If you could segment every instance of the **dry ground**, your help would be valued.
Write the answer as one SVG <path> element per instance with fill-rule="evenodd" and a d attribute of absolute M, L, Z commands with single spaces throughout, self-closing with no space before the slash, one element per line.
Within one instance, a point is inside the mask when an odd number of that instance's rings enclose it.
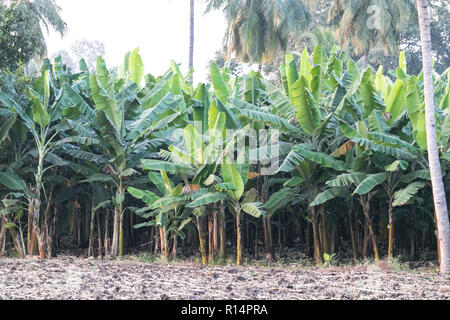
<path fill-rule="evenodd" d="M 402 272 L 383 270 L 375 266 L 361 266 L 342 268 L 318 268 L 305 270 L 289 268 L 243 267 L 228 266 L 224 267 L 204 267 L 190 263 L 182 264 L 152 264 L 130 261 L 112 261 L 92 260 L 70 257 L 61 257 L 55 260 L 13 259 L 0 259 L 0 299 L 138 299 L 154 300 L 165 299 L 209 300 L 214 299 L 272 299 L 295 300 L 326 299 L 450 299 L 450 276 L 444 276 L 431 272 Z"/>

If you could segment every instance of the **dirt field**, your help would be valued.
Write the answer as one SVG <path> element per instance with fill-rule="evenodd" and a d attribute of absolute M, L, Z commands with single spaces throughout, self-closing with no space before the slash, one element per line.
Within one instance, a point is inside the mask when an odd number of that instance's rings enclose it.
<path fill-rule="evenodd" d="M 0 259 L 0 299 L 98 299 L 102 300 L 119 299 L 144 299 L 148 300 L 171 299 L 205 300 L 218 299 L 262 299 L 298 299 L 302 300 L 319 299 L 450 299 L 450 276 L 444 276 L 430 272 L 401 272 L 382 270 L 375 266 L 339 268 L 324 268 L 305 270 L 288 268 L 226 267 L 204 267 L 192 264 L 151 264 L 129 261 L 111 261 L 91 260 L 69 257 L 61 257 L 55 260 L 11 259 Z"/>

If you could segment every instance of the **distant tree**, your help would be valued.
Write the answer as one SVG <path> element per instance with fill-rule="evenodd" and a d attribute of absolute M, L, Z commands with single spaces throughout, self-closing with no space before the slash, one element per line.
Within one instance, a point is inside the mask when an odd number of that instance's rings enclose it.
<path fill-rule="evenodd" d="M 307 26 L 310 20 L 310 15 L 306 7 L 301 0 L 263 0 L 259 1 L 245 0 L 207 0 L 208 3 L 207 12 L 213 9 L 222 9 L 225 14 L 227 22 L 227 29 L 224 40 L 228 51 L 228 56 L 234 53 L 236 58 L 245 62 L 256 63 L 262 68 L 262 64 L 274 62 L 279 55 L 286 52 L 290 36 L 301 28 Z"/>
<path fill-rule="evenodd" d="M 57 52 L 51 56 L 51 60 L 53 61 L 56 57 L 60 56 L 62 60 L 63 64 L 67 65 L 67 66 L 73 70 L 77 70 L 78 69 L 77 62 L 73 59 L 72 54 L 68 51 L 64 49 Z"/>
<path fill-rule="evenodd" d="M 47 49 L 41 23 L 49 32 L 49 27 L 53 28 L 63 36 L 66 30 L 66 24 L 60 16 L 60 9 L 53 0 L 9 0 L 0 2 L 0 58 L 0 68 L 9 68 L 13 70 L 17 68 L 20 63 L 26 64 L 32 59 L 36 57 L 44 58 Z"/>
<path fill-rule="evenodd" d="M 98 56 L 102 56 L 106 54 L 104 42 L 95 40 L 94 41 L 83 39 L 82 40 L 78 40 L 73 43 L 71 47 L 71 52 L 73 59 L 77 64 L 79 60 L 84 59 L 90 71 L 94 71 L 96 67 L 96 63 Z"/>
<path fill-rule="evenodd" d="M 350 0 L 334 0 L 329 12 L 329 17 L 328 22 L 335 30 L 335 35 L 343 49 L 351 49 L 353 54 L 362 58 L 362 65 L 366 67 L 369 62 L 369 55 L 374 48 L 379 47 L 383 48 L 385 56 L 398 54 L 402 32 L 412 23 L 417 25 L 417 12 L 414 0 L 402 0 L 394 1 L 390 0 L 372 1 Z"/>

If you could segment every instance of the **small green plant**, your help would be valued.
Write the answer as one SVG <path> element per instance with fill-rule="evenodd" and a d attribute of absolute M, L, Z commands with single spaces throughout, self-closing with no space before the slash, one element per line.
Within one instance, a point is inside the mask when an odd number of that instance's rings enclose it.
<path fill-rule="evenodd" d="M 395 256 L 397 257 L 393 257 L 389 263 L 389 266 L 393 269 L 397 271 L 404 271 L 409 269 L 409 267 L 405 262 L 404 264 L 403 260 L 401 256 Z"/>
<path fill-rule="evenodd" d="M 336 254 L 328 255 L 330 254 L 324 253 L 323 256 L 324 262 L 324 266 L 335 266 L 337 263 Z"/>
<path fill-rule="evenodd" d="M 151 253 L 147 252 L 142 252 L 137 256 L 137 260 L 144 263 L 154 263 L 156 260 L 155 256 Z"/>

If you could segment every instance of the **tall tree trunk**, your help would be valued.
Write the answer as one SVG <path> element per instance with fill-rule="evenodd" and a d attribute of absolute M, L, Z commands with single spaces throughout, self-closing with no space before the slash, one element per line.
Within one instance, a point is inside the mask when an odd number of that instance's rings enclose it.
<path fill-rule="evenodd" d="M 213 239 L 214 257 L 216 257 L 219 250 L 219 240 L 218 227 L 219 223 L 218 214 L 218 209 L 215 205 L 213 213 Z"/>
<path fill-rule="evenodd" d="M 389 203 L 389 228 L 388 247 L 388 261 L 392 261 L 391 260 L 393 256 L 394 236 L 394 224 L 393 215 L 392 198 L 390 198 Z"/>
<path fill-rule="evenodd" d="M 208 260 L 207 261 L 207 256 L 205 246 L 204 244 L 202 222 L 201 217 L 197 217 L 197 224 L 198 236 L 199 244 L 202 260 L 202 264 L 205 265 L 207 264 Z"/>
<path fill-rule="evenodd" d="M 94 205 L 92 201 L 91 203 L 91 216 L 89 232 L 89 240 L 88 251 L 88 255 L 89 257 L 93 255 L 94 253 L 93 236 L 94 232 L 95 214 Z"/>
<path fill-rule="evenodd" d="M 118 208 L 114 208 L 114 215 L 113 220 L 114 218 L 113 225 L 113 237 L 111 247 L 111 256 L 113 257 L 117 257 L 118 253 L 119 235 L 119 214 L 120 216 L 119 210 Z"/>
<path fill-rule="evenodd" d="M 213 262 L 214 258 L 214 251 L 213 232 L 213 222 L 212 218 L 210 214 L 208 214 L 208 261 L 209 263 Z"/>
<path fill-rule="evenodd" d="M 236 223 L 237 249 L 237 265 L 241 265 L 242 263 L 242 246 L 241 227 L 241 209 L 239 205 L 240 204 L 237 204 L 236 209 Z"/>
<path fill-rule="evenodd" d="M 373 228 L 372 221 L 370 217 L 370 198 L 365 201 L 361 198 L 360 197 L 360 202 L 364 213 L 366 226 L 367 228 L 369 238 L 370 237 L 372 245 L 374 252 L 375 261 L 378 262 L 379 258 L 378 247 L 377 247 L 375 234 Z"/>
<path fill-rule="evenodd" d="M 220 210 L 219 215 L 219 221 L 220 219 L 219 228 L 220 242 L 219 253 L 219 257 L 223 260 L 226 256 L 226 232 L 225 209 L 222 203 L 221 202 L 219 209 Z"/>
<path fill-rule="evenodd" d="M 441 172 L 441 168 L 439 160 L 439 155 L 437 147 L 434 102 L 433 70 L 432 61 L 432 53 L 430 19 L 428 9 L 427 0 L 417 0 L 423 59 L 423 68 L 425 92 L 425 102 L 426 124 L 427 137 L 428 155 L 432 184 L 434 202 L 439 233 L 441 259 L 440 270 L 443 273 L 450 273 L 450 227 L 445 192 Z"/>
<path fill-rule="evenodd" d="M 351 237 L 352 248 L 353 258 L 353 262 L 355 265 L 358 259 L 357 248 L 355 238 L 353 226 L 353 218 L 351 214 L 351 212 L 348 213 L 350 235 Z"/>
<path fill-rule="evenodd" d="M 190 35 L 189 56 L 189 69 L 192 70 L 194 66 L 194 50 L 195 30 L 195 7 L 194 0 L 190 0 Z M 193 83 L 193 74 L 190 79 L 190 82 Z"/>

